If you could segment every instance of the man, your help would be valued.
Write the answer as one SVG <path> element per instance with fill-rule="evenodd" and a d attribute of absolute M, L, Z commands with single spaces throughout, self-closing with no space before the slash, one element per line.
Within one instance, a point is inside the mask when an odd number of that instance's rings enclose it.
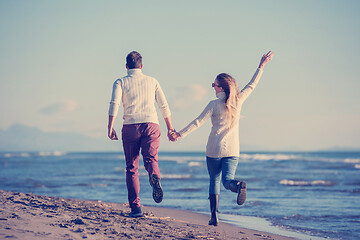
<path fill-rule="evenodd" d="M 123 118 L 122 139 L 126 162 L 126 181 L 128 192 L 128 199 L 131 210 L 130 217 L 139 217 L 143 216 L 140 205 L 140 200 L 139 193 L 140 187 L 138 174 L 139 160 L 139 154 L 140 148 L 142 154 L 145 168 L 149 175 L 149 180 L 153 190 L 153 198 L 156 203 L 160 203 L 163 198 L 163 193 L 160 182 L 160 171 L 158 165 L 158 151 L 160 140 L 160 134 L 159 123 L 155 105 L 156 102 L 166 123 L 168 131 L 168 136 L 174 131 L 171 122 L 171 113 L 164 94 L 157 80 L 142 73 L 142 57 L 138 52 L 134 51 L 129 53 L 126 59 L 126 67 L 129 75 L 115 81 L 113 88 L 112 96 L 109 109 L 108 136 L 111 140 L 118 140 L 117 135 L 113 128 L 114 121 L 117 115 L 119 106 L 121 101 L 123 102 L 124 113 Z"/>

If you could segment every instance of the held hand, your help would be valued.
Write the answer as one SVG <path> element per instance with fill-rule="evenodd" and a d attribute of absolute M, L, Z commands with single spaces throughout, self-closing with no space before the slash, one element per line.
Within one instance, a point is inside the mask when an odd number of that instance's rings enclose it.
<path fill-rule="evenodd" d="M 176 141 L 181 137 L 179 133 L 177 132 L 173 133 L 174 142 L 175 141 Z"/>
<path fill-rule="evenodd" d="M 268 53 L 263 55 L 260 61 L 259 68 L 261 68 L 261 69 L 270 61 L 271 61 L 274 54 L 273 52 L 269 51 Z"/>
<path fill-rule="evenodd" d="M 117 134 L 116 133 L 114 129 L 113 128 L 109 128 L 111 129 L 108 129 L 108 137 L 112 140 L 118 140 Z"/>
<path fill-rule="evenodd" d="M 176 141 L 180 138 L 180 134 L 178 133 L 174 130 L 170 130 L 169 129 L 168 134 L 169 141 L 175 142 Z"/>
<path fill-rule="evenodd" d="M 169 141 L 175 141 L 173 137 L 174 132 L 177 132 L 173 129 L 169 129 L 168 132 L 167 136 L 168 136 Z"/>

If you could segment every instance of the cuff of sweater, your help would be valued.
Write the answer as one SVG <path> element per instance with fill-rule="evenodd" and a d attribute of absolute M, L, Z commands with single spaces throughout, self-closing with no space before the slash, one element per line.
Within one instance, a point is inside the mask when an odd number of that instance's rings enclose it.
<path fill-rule="evenodd" d="M 178 133 L 182 139 L 183 138 L 187 136 L 189 134 L 185 131 L 180 130 Z"/>

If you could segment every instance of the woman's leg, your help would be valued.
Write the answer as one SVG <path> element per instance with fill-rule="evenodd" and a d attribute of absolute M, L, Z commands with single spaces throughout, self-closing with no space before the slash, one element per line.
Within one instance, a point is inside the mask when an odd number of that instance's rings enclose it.
<path fill-rule="evenodd" d="M 221 158 L 214 158 L 206 157 L 207 165 L 207 167 L 210 179 L 209 188 L 209 194 L 220 194 L 220 190 L 221 170 Z"/>
<path fill-rule="evenodd" d="M 221 159 L 222 176 L 222 180 L 223 186 L 227 189 L 229 189 L 230 183 L 234 178 L 235 174 L 239 159 L 237 158 L 239 157 L 225 157 Z"/>
<path fill-rule="evenodd" d="M 222 158 L 222 179 L 224 187 L 238 194 L 237 197 L 237 204 L 240 205 L 244 204 L 244 203 L 246 199 L 246 183 L 245 181 L 235 180 L 234 178 L 236 169 L 238 162 L 238 157 L 224 157 L 226 158 Z"/>
<path fill-rule="evenodd" d="M 208 172 L 210 177 L 209 192 L 210 208 L 211 214 L 211 218 L 209 222 L 209 225 L 217 226 L 219 221 L 217 216 L 219 201 L 220 188 L 221 172 L 221 158 L 213 158 L 207 157 L 207 164 Z"/>

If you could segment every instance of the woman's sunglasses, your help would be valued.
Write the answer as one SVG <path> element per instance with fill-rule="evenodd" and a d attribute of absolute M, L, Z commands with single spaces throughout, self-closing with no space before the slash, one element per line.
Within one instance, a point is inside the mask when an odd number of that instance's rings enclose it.
<path fill-rule="evenodd" d="M 219 87 L 219 85 L 215 83 L 212 83 L 212 87 L 216 87 L 215 86 Z"/>

